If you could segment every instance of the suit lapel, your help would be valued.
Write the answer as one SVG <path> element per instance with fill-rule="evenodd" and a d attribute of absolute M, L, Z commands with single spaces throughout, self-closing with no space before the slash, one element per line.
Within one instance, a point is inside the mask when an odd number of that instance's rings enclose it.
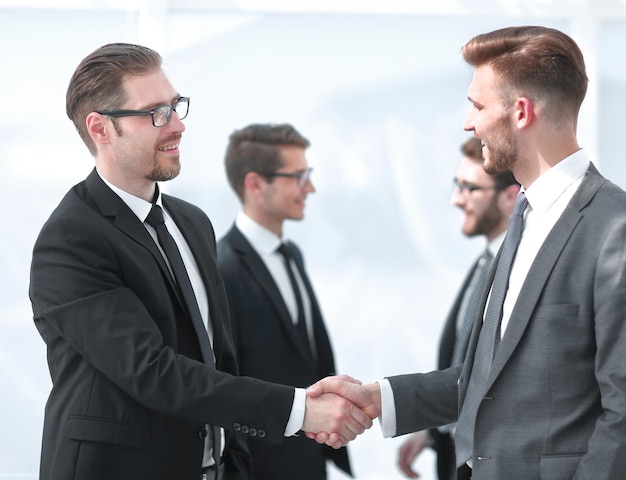
<path fill-rule="evenodd" d="M 315 347 L 314 356 L 317 360 L 320 370 L 321 375 L 325 376 L 335 374 L 334 354 L 333 354 L 329 336 L 323 321 L 320 308 L 312 285 L 304 268 L 304 264 L 302 256 L 299 250 L 292 244 L 290 246 L 297 269 L 304 283 L 311 306 L 311 313 L 313 333 Z"/>
<path fill-rule="evenodd" d="M 297 332 L 290 314 L 286 306 L 283 298 L 274 280 L 263 261 L 257 253 L 239 230 L 234 225 L 228 234 L 227 238 L 233 249 L 238 255 L 245 269 L 249 271 L 252 280 L 258 283 L 259 287 L 264 290 L 276 310 L 278 318 L 283 328 L 301 356 L 308 362 L 311 362 L 310 355 L 306 354 L 302 341 Z"/>
<path fill-rule="evenodd" d="M 163 257 L 155 242 L 143 224 L 118 195 L 109 188 L 94 170 L 86 180 L 86 185 L 104 216 L 110 218 L 113 225 L 133 240 L 145 247 L 151 253 L 169 284 L 173 295 L 178 301 L 183 311 L 187 311 L 184 302 L 180 296 L 177 286 Z M 176 207 L 166 200 L 164 195 L 164 205 L 172 215 L 189 244 L 200 269 L 204 282 L 207 282 L 206 267 L 209 262 L 205 260 L 206 255 L 203 248 L 199 248 L 199 238 L 194 234 L 187 216 L 181 213 Z M 178 217 L 184 217 L 183 221 L 179 221 Z M 200 336 L 199 341 L 204 341 L 205 339 Z M 208 293 L 212 293 L 212 289 L 207 289 Z M 206 342 L 209 336 L 204 335 Z M 215 299 L 209 297 L 210 302 Z"/>
<path fill-rule="evenodd" d="M 189 216 L 180 207 L 178 203 L 172 201 L 171 197 L 162 194 L 163 204 L 182 234 L 190 249 L 198 267 L 207 296 L 209 308 L 209 319 L 212 328 L 214 341 L 212 346 L 216 360 L 221 357 L 222 351 L 224 346 L 222 341 L 215 341 L 224 338 L 222 326 L 222 322 L 217 318 L 220 313 L 215 310 L 215 306 L 219 304 L 219 300 L 217 296 L 219 293 L 217 289 L 211 287 L 219 276 L 215 259 L 210 254 L 210 244 L 207 240 L 205 234 L 208 232 L 198 232 L 197 227 Z"/>
<path fill-rule="evenodd" d="M 540 249 L 529 271 L 512 312 L 507 328 L 494 359 L 488 382 L 488 388 L 492 385 L 519 343 L 528 325 L 538 301 L 553 268 L 576 227 L 584 215 L 583 209 L 592 199 L 605 180 L 591 164 L 578 190 L 549 234 Z"/>
<path fill-rule="evenodd" d="M 104 216 L 111 219 L 113 225 L 133 240 L 142 245 L 151 253 L 166 277 L 168 278 L 173 291 L 176 292 L 176 288 L 166 263 L 156 244 L 142 223 L 118 195 L 107 186 L 94 169 L 90 175 L 86 178 L 86 185 L 99 209 Z"/>

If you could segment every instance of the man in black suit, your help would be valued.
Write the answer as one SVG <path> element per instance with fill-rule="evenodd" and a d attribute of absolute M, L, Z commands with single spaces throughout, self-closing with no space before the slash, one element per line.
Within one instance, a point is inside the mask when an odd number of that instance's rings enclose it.
<path fill-rule="evenodd" d="M 227 147 L 225 163 L 229 182 L 242 203 L 242 209 L 228 233 L 217 243 L 218 266 L 223 277 L 229 303 L 235 348 L 241 374 L 287 385 L 306 387 L 335 371 L 333 354 L 320 309 L 311 284 L 305 272 L 302 254 L 295 244 L 284 239 L 283 224 L 285 220 L 299 220 L 303 218 L 307 195 L 315 192 L 305 154 L 309 141 L 290 125 L 254 124 L 232 133 Z M 335 450 L 311 441 L 303 435 L 289 438 L 279 445 L 252 439 L 248 442 L 252 457 L 253 478 L 279 480 L 321 480 L 326 478 L 326 459 L 333 460 L 338 467 L 352 475 L 346 448 Z M 285 248 L 290 267 L 285 265 L 285 257 L 278 249 Z M 291 269 L 295 283 L 295 290 L 287 269 Z"/>
<path fill-rule="evenodd" d="M 472 265 L 454 301 L 445 323 L 440 341 L 438 361 L 438 368 L 443 369 L 460 364 L 464 359 L 469 339 L 473 317 L 478 314 L 478 305 L 476 301 L 486 280 L 486 276 L 494 256 L 501 246 L 519 189 L 519 185 L 510 171 L 490 176 L 483 169 L 482 145 L 479 139 L 471 137 L 461 145 L 462 159 L 456 173 L 455 186 L 451 202 L 464 212 L 462 230 L 467 237 L 484 236 L 487 242 L 486 248 Z M 414 433 L 403 443 L 398 453 L 398 464 L 402 472 L 409 478 L 416 478 L 420 475 L 412 469 L 412 463 L 425 447 L 430 446 L 437 452 L 437 473 L 439 480 L 469 480 L 471 472 L 467 466 L 456 469 L 454 442 L 454 424 L 438 429 L 424 430 Z"/>
<path fill-rule="evenodd" d="M 179 147 L 190 102 L 173 88 L 161 67 L 161 57 L 151 49 L 131 44 L 107 44 L 87 56 L 76 69 L 67 91 L 67 112 L 96 162 L 92 173 L 69 191 L 42 228 L 33 250 L 30 292 L 35 324 L 45 342 L 53 387 L 46 406 L 40 470 L 41 480 L 96 480 L 249 479 L 249 458 L 244 439 L 251 436 L 276 443 L 300 431 L 322 430 L 324 423 L 335 423 L 347 441 L 372 423 L 365 413 L 335 396 L 318 403 L 299 389 L 239 376 L 229 330 L 227 305 L 222 280 L 217 269 L 214 232 L 207 216 L 198 207 L 160 192 L 157 183 L 175 178 L 180 170 Z"/>

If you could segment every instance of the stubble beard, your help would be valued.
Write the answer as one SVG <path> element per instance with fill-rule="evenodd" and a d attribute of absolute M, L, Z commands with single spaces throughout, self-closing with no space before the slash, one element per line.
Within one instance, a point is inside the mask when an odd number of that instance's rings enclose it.
<path fill-rule="evenodd" d="M 174 157 L 176 158 L 171 159 L 171 164 L 167 168 L 160 165 L 157 159 L 155 159 L 154 166 L 151 172 L 147 175 L 147 179 L 152 181 L 159 182 L 167 181 L 171 180 L 175 178 L 179 175 L 181 167 L 180 164 L 179 157 Z"/>
<path fill-rule="evenodd" d="M 483 165 L 483 170 L 490 175 L 512 171 L 513 166 L 519 157 L 519 149 L 517 141 L 513 134 L 506 117 L 502 117 L 498 122 L 495 132 L 487 150 L 487 154 L 483 154 L 485 161 Z"/>

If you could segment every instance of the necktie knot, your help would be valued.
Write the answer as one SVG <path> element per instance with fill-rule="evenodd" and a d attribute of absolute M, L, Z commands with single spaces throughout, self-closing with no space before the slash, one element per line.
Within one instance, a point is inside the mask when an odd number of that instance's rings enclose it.
<path fill-rule="evenodd" d="M 290 254 L 287 246 L 285 243 L 281 243 L 279 247 L 275 250 L 278 252 L 284 257 L 288 259 L 290 258 Z"/>
<path fill-rule="evenodd" d="M 150 225 L 156 228 L 157 225 L 164 224 L 164 218 L 162 208 L 158 205 L 154 204 L 151 209 L 145 221 Z"/>
<path fill-rule="evenodd" d="M 522 216 L 524 213 L 528 205 L 528 201 L 525 196 L 524 192 L 520 192 L 517 197 L 516 200 L 513 211 L 513 215 L 515 215 Z"/>

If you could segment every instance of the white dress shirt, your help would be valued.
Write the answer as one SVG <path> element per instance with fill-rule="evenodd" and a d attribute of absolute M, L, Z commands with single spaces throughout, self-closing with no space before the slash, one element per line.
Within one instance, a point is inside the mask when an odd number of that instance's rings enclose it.
<path fill-rule="evenodd" d="M 503 306 L 503 315 L 501 329 L 502 335 L 506 335 L 506 328 L 525 279 L 538 252 L 580 185 L 590 163 L 587 154 L 581 149 L 563 160 L 544 173 L 524 191 L 530 207 L 526 209 L 522 237 L 513 263 L 509 280 L 509 284 Z M 393 391 L 388 380 L 384 379 L 379 381 L 381 392 L 381 409 L 382 413 L 380 418 L 381 428 L 385 438 L 394 436 L 396 432 L 396 415 Z"/>
<path fill-rule="evenodd" d="M 263 261 L 277 285 L 294 322 L 297 323 L 297 303 L 285 267 L 283 256 L 276 250 L 285 239 L 283 239 L 253 220 L 243 212 L 239 211 L 235 221 L 236 226 L 248 241 Z M 291 436 L 297 433 L 301 428 L 304 420 L 306 396 L 305 389 L 301 388 L 296 388 L 291 414 L 285 430 L 285 436 Z M 297 268 L 293 268 L 298 283 L 300 287 L 309 339 L 313 339 L 311 332 L 311 316 L 310 301 Z"/>
<path fill-rule="evenodd" d="M 171 217 L 162 204 L 162 199 L 160 191 L 155 203 L 162 208 L 166 227 L 176 242 L 191 282 L 198 306 L 212 346 L 213 342 L 213 331 L 209 316 L 208 294 L 201 278 L 197 263 L 184 237 Z M 98 172 L 103 181 L 119 196 L 144 225 L 155 242 L 169 267 L 169 262 L 158 241 L 155 229 L 145 221 L 152 207 L 151 203 L 122 190 L 111 183 Z M 212 454 L 212 445 L 207 439 L 205 446 L 202 466 L 209 466 L 215 463 Z M 225 440 L 224 430 L 220 427 L 221 437 L 221 454 L 223 455 Z"/>

